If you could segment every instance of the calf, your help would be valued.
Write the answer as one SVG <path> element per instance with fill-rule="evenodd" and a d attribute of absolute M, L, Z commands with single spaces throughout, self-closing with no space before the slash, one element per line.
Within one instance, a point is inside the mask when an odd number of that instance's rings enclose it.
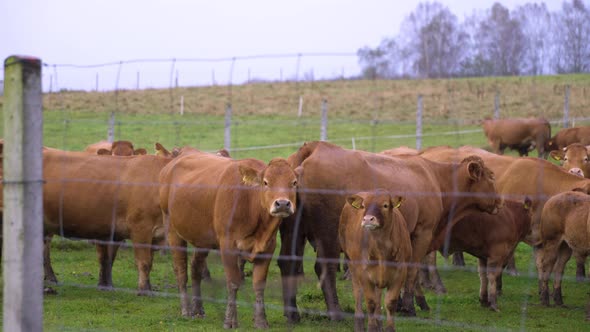
<path fill-rule="evenodd" d="M 501 291 L 501 278 L 502 270 L 512 255 L 518 243 L 523 240 L 530 230 L 531 216 L 531 201 L 528 197 L 522 202 L 505 200 L 505 206 L 495 215 L 474 211 L 459 220 L 451 227 L 447 227 L 446 232 L 441 232 L 437 238 L 432 241 L 431 250 L 438 250 L 445 256 L 455 252 L 464 251 L 478 258 L 479 262 L 480 288 L 479 300 L 482 306 L 488 306 L 495 311 L 499 311 L 497 305 L 497 289 Z"/>
<path fill-rule="evenodd" d="M 554 136 L 549 139 L 546 143 L 546 151 L 560 150 L 566 147 L 571 144 L 576 143 L 580 143 L 584 145 L 590 145 L 590 126 L 584 126 L 582 127 L 566 128 L 562 129 Z"/>
<path fill-rule="evenodd" d="M 254 313 L 254 325 L 258 328 L 268 328 L 264 305 L 264 290 L 268 269 L 276 244 L 276 236 L 282 219 L 295 213 L 297 174 L 283 158 L 272 159 L 268 165 L 254 159 L 237 160 L 196 151 L 176 158 L 160 173 L 160 204 L 169 228 L 168 241 L 172 248 L 174 269 L 181 298 L 181 311 L 184 316 L 204 316 L 201 294 L 201 285 L 202 272 L 209 249 L 219 249 L 225 272 L 228 292 L 224 328 L 238 328 L 236 298 L 237 292 L 242 282 L 238 262 L 241 257 L 253 263 L 253 286 L 256 298 Z M 195 252 L 191 261 L 192 297 L 187 296 L 187 255 L 185 249 L 188 243 L 203 249 Z"/>
<path fill-rule="evenodd" d="M 573 143 L 560 150 L 554 150 L 550 152 L 550 156 L 554 159 L 561 162 L 563 167 L 572 174 L 587 178 L 590 178 L 590 164 L 589 160 L 590 156 L 590 147 L 579 143 Z"/>
<path fill-rule="evenodd" d="M 590 196 L 585 193 L 574 191 L 562 193 L 551 197 L 546 203 L 542 211 L 540 229 L 540 241 L 535 245 L 536 253 L 536 262 L 539 278 L 539 290 L 541 305 L 549 305 L 549 291 L 548 282 L 552 271 L 554 273 L 553 296 L 556 305 L 563 305 L 561 286 L 561 281 L 566 264 L 573 252 L 585 256 L 590 254 Z M 590 320 L 590 306 L 586 316 Z"/>
<path fill-rule="evenodd" d="M 377 190 L 373 192 L 361 192 L 347 197 L 340 217 L 339 230 L 339 242 L 342 249 L 350 259 L 349 268 L 352 274 L 353 289 L 355 300 L 355 331 L 364 331 L 364 317 L 362 309 L 362 295 L 364 294 L 368 315 L 368 327 L 370 331 L 381 330 L 381 293 L 380 289 L 387 288 L 385 299 L 385 305 L 387 312 L 387 331 L 395 331 L 395 326 L 393 317 L 397 307 L 397 301 L 407 273 L 407 264 L 411 259 L 412 251 L 409 232 L 406 226 L 406 221 L 398 209 L 402 202 L 402 197 L 394 197 L 388 192 L 384 190 Z"/>

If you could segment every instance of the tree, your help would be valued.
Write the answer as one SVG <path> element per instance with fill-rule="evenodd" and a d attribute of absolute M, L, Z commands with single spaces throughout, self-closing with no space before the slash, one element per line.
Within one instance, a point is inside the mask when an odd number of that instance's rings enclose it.
<path fill-rule="evenodd" d="M 499 75 L 519 75 L 524 52 L 525 38 L 521 28 L 520 22 L 516 19 L 511 17 L 509 10 L 496 2 L 488 12 L 486 18 L 480 23 L 476 33 L 476 53 L 484 62 L 488 62 L 492 64 L 492 72 L 486 74 Z"/>
<path fill-rule="evenodd" d="M 357 51 L 357 55 L 359 58 L 359 62 L 362 68 L 362 77 L 370 79 L 385 78 L 392 78 L 397 77 L 397 71 L 395 67 L 395 59 L 398 58 L 399 51 L 395 40 L 391 39 L 383 39 L 381 43 L 377 48 L 373 49 L 367 46 L 362 48 Z"/>
<path fill-rule="evenodd" d="M 561 13 L 557 13 L 554 18 L 556 22 L 555 37 L 555 46 L 552 63 L 555 70 L 559 73 L 578 73 L 590 71 L 590 11 L 581 0 L 571 0 L 573 1 L 563 3 Z"/>
<path fill-rule="evenodd" d="M 518 7 L 514 16 L 520 23 L 525 40 L 522 66 L 521 72 L 525 74 L 536 75 L 541 75 L 549 71 L 549 62 L 552 42 L 551 38 L 552 32 L 552 18 L 544 3 L 528 3 L 523 6 Z"/>

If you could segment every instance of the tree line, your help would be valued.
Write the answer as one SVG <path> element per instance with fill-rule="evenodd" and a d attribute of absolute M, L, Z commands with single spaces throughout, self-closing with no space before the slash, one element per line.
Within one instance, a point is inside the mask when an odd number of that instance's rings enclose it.
<path fill-rule="evenodd" d="M 377 47 L 373 48 L 366 46 L 358 50 L 357 54 L 364 78 L 398 78 L 403 77 L 434 78 L 557 74 L 590 72 L 590 6 L 581 0 L 563 1 L 560 11 L 550 12 L 544 3 L 527 3 L 511 11 L 498 2 L 494 3 L 490 9 L 475 11 L 461 22 L 447 7 L 437 2 L 422 2 L 404 20 L 397 36 L 383 39 Z"/>

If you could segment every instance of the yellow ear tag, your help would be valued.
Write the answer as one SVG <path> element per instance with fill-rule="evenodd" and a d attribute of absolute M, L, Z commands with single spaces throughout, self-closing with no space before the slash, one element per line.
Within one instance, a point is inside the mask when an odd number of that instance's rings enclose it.
<path fill-rule="evenodd" d="M 404 199 L 402 196 L 399 201 L 395 204 L 394 208 L 399 208 L 404 200 Z"/>
<path fill-rule="evenodd" d="M 357 200 L 356 200 L 352 202 L 351 205 L 353 208 L 357 209 L 361 209 L 361 205 L 359 201 Z"/>

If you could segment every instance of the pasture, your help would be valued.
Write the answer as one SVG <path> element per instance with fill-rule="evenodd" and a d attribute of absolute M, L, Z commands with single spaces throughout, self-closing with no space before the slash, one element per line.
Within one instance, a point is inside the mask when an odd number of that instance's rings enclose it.
<path fill-rule="evenodd" d="M 508 117 L 536 115 L 558 122 L 563 116 L 563 84 L 571 85 L 569 117 L 582 118 L 590 114 L 590 77 L 586 75 L 529 78 L 508 78 L 394 81 L 358 81 L 263 83 L 229 87 L 225 86 L 156 90 L 97 92 L 66 91 L 44 96 L 44 145 L 67 150 L 80 150 L 89 144 L 106 138 L 109 113 L 115 112 L 115 139 L 132 140 L 136 147 L 145 147 L 151 154 L 155 141 L 168 147 L 189 145 L 209 152 L 223 147 L 224 115 L 226 104 L 231 102 L 233 111 L 231 138 L 232 158 L 254 157 L 267 161 L 276 156 L 285 157 L 294 152 L 302 142 L 319 139 L 321 99 L 327 99 L 329 111 L 328 140 L 344 147 L 376 152 L 403 145 L 414 147 L 416 101 L 418 93 L 424 96 L 423 147 L 439 145 L 462 145 L 485 146 L 486 140 L 478 124 L 483 117 L 493 115 L 494 95 L 500 90 L 500 115 Z M 156 295 L 149 297 L 135 295 L 137 273 L 130 248 L 120 250 L 113 268 L 114 291 L 97 290 L 98 266 L 94 246 L 85 241 L 72 241 L 54 237 L 52 259 L 60 284 L 54 287 L 57 295 L 46 295 L 44 302 L 44 328 L 49 331 L 68 330 L 105 331 L 147 331 L 222 330 L 226 293 L 223 271 L 217 254 L 213 251 L 208 259 L 213 281 L 203 283 L 206 319 L 182 318 L 169 251 L 156 252 L 151 278 Z M 539 305 L 536 270 L 530 247 L 520 243 L 516 255 L 520 276 L 504 276 L 503 292 L 498 301 L 501 312 L 495 313 L 480 306 L 478 299 L 479 279 L 476 269 L 476 260 L 466 254 L 466 268 L 456 268 L 439 256 L 439 268 L 448 293 L 441 295 L 425 292 L 432 311 L 419 313 L 416 318 L 396 317 L 396 324 L 399 331 L 485 331 L 489 330 L 576 331 L 588 329 L 588 323 L 584 320 L 589 288 L 587 283 L 576 283 L 574 261 L 569 262 L 563 287 L 565 307 L 543 307 Z M 304 261 L 305 278 L 301 281 L 297 299 L 302 315 L 301 323 L 290 327 L 283 316 L 280 273 L 275 260 L 271 264 L 265 296 L 270 330 L 318 331 L 352 331 L 354 305 L 350 281 L 339 280 L 337 284 L 342 309 L 349 314 L 343 322 L 332 322 L 322 315 L 326 306 L 313 269 L 314 253 L 308 244 Z M 238 313 L 241 330 L 251 330 L 254 298 L 250 276 L 238 293 Z M 185 115 L 178 115 L 178 96 L 184 96 Z M 299 96 L 304 99 L 303 116 L 297 117 Z M 577 124 L 588 124 L 587 120 L 578 120 Z M 553 134 L 560 126 L 553 123 Z"/>

